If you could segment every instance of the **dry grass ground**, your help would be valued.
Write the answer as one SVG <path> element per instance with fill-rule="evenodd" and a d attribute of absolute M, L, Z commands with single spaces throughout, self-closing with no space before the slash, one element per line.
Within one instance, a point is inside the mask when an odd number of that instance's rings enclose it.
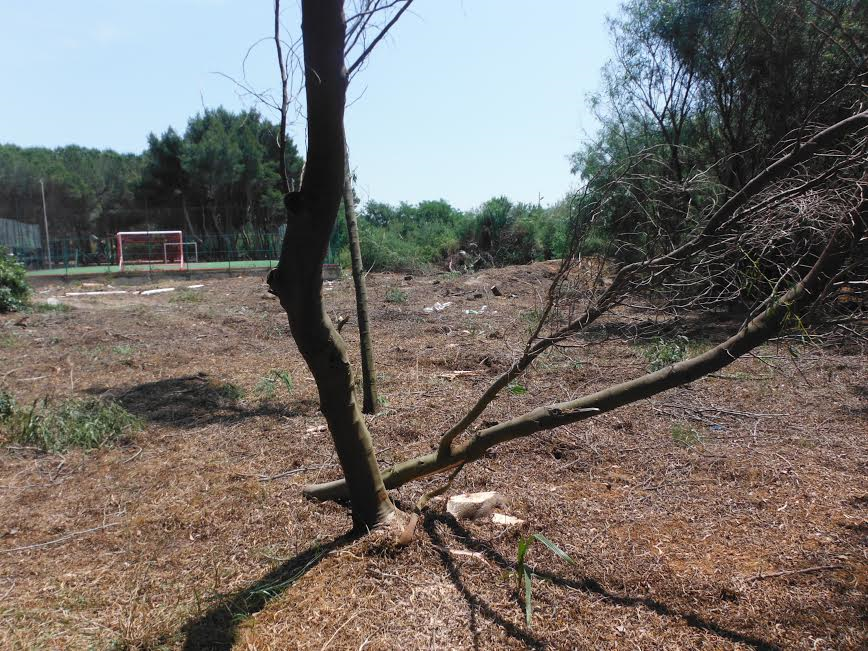
<path fill-rule="evenodd" d="M 398 550 L 376 536 L 349 539 L 350 520 L 345 506 L 305 502 L 300 485 L 339 476 L 310 377 L 289 339 L 284 317 L 258 277 L 206 277 L 203 288 L 181 293 L 60 298 L 71 310 L 0 318 L 0 384 L 24 402 L 43 396 L 90 395 L 114 397 L 147 423 L 131 444 L 105 450 L 47 455 L 10 444 L 0 448 L 0 644 L 2 649 L 598 649 L 860 649 L 866 645 L 868 497 L 865 436 L 868 387 L 864 350 L 777 343 L 715 376 L 597 419 L 506 445 L 459 475 L 452 491 L 499 490 L 509 502 L 508 512 L 527 521 L 520 529 L 453 521 L 436 502 L 410 547 Z M 382 464 L 424 452 L 509 361 L 527 332 L 530 313 L 550 267 L 541 264 L 460 276 L 369 276 L 375 344 L 384 410 L 369 421 Z M 485 420 L 503 420 L 543 401 L 567 398 L 641 372 L 647 364 L 641 346 L 614 335 L 602 342 L 546 356 L 517 389 L 496 400 Z M 519 536 L 541 531 L 570 554 L 576 565 L 562 563 L 540 546 L 529 553 L 535 569 L 533 628 L 527 628 L 511 575 Z M 327 290 L 336 314 L 352 314 L 352 283 L 343 279 Z M 407 506 L 437 483 L 434 479 L 407 485 L 395 495 Z M 273 369 L 289 372 L 294 387 L 263 380 Z M 61 296 L 75 286 L 45 285 L 38 297 Z M 354 318 L 344 330 L 352 351 L 357 345 Z M 694 340 L 714 334 L 708 321 L 693 331 Z M 442 312 L 422 312 L 436 301 L 454 303 Z M 506 296 L 494 298 L 487 288 L 496 283 Z"/>

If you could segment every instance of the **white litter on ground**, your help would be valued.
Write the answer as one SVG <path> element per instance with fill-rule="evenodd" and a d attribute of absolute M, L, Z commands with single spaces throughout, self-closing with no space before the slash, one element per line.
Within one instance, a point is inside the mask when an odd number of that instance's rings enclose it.
<path fill-rule="evenodd" d="M 64 295 L 68 297 L 75 296 L 95 296 L 100 295 L 123 294 L 128 294 L 127 290 L 107 290 L 105 291 L 97 291 L 75 292 L 68 292 Z"/>
<path fill-rule="evenodd" d="M 169 288 L 163 288 L 141 291 L 141 295 L 145 296 L 146 295 L 150 295 L 168 292 L 175 291 L 174 286 Z"/>
<path fill-rule="evenodd" d="M 190 285 L 186 287 L 189 289 L 196 289 L 204 287 L 204 285 L 202 284 L 198 284 L 194 285 Z"/>
<path fill-rule="evenodd" d="M 423 311 L 427 313 L 440 312 L 444 310 L 448 307 L 452 305 L 452 302 L 448 302 L 442 303 L 436 302 L 433 306 L 424 308 Z"/>
<path fill-rule="evenodd" d="M 483 305 L 480 309 L 476 310 L 477 309 L 465 309 L 464 312 L 465 315 L 480 315 L 486 312 L 487 308 L 487 305 Z"/>
<path fill-rule="evenodd" d="M 496 524 L 507 526 L 519 525 L 524 524 L 525 521 L 516 517 L 496 512 L 491 515 L 491 521 Z"/>

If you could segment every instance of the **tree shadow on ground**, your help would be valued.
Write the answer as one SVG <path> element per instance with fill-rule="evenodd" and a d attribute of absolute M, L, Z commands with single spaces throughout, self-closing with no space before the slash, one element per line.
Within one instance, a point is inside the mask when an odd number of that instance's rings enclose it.
<path fill-rule="evenodd" d="M 219 382 L 203 374 L 157 380 L 119 390 L 96 387 L 88 389 L 87 393 L 113 399 L 133 414 L 147 421 L 181 427 L 196 427 L 217 423 L 228 424 L 252 417 L 274 415 L 292 416 L 315 411 L 319 407 L 314 403 L 296 403 L 291 407 L 269 400 L 263 400 L 253 406 L 249 406 L 241 402 L 242 392 L 238 387 L 230 383 Z"/>
<path fill-rule="evenodd" d="M 331 552 L 341 548 L 357 539 L 360 534 L 352 531 L 323 544 L 312 546 L 305 551 L 286 561 L 250 586 L 225 596 L 200 616 L 186 624 L 181 631 L 185 637 L 182 649 L 186 651 L 229 651 L 236 641 L 237 628 L 244 619 L 264 609 L 270 601 L 283 593 Z"/>
<path fill-rule="evenodd" d="M 351 531 L 324 544 L 313 546 L 283 563 L 249 586 L 224 596 L 200 616 L 189 622 L 181 630 L 184 640 L 182 648 L 186 651 L 229 651 L 236 641 L 238 627 L 246 618 L 263 610 L 269 602 L 283 593 L 330 553 L 358 539 L 363 533 Z M 503 630 L 506 634 L 531 649 L 544 649 L 550 647 L 549 643 L 503 617 L 488 603 L 477 595 L 466 585 L 442 535 L 437 531 L 436 523 L 443 523 L 468 548 L 507 571 L 515 571 L 514 563 L 500 554 L 489 544 L 479 540 L 450 515 L 428 512 L 423 520 L 423 528 L 434 546 L 451 581 L 468 606 L 473 649 L 481 649 L 477 619 L 481 615 Z M 530 568 L 536 576 L 559 586 L 594 594 L 611 604 L 628 607 L 641 607 L 665 617 L 681 620 L 692 628 L 763 651 L 776 651 L 778 647 L 761 639 L 729 629 L 690 613 L 681 613 L 652 598 L 616 594 L 606 589 L 595 578 L 570 579 L 552 573 Z"/>
<path fill-rule="evenodd" d="M 452 557 L 447 550 L 445 542 L 437 531 L 435 525 L 438 520 L 443 521 L 440 517 L 429 513 L 423 520 L 423 527 L 436 549 L 452 583 L 467 603 L 469 610 L 470 630 L 473 637 L 473 650 L 480 650 L 480 645 L 477 621 L 477 612 L 481 614 L 495 624 L 500 627 L 511 637 L 525 644 L 530 649 L 543 649 L 547 647 L 545 642 L 500 616 L 488 603 L 476 595 L 466 586 Z"/>
<path fill-rule="evenodd" d="M 736 313 L 706 312 L 697 312 L 673 317 L 669 316 L 658 319 L 621 319 L 615 318 L 602 323 L 595 323 L 582 331 L 582 335 L 585 339 L 596 342 L 612 339 L 626 340 L 637 343 L 645 343 L 661 339 L 669 339 L 681 335 L 692 341 L 721 340 L 730 336 L 744 323 L 744 315 Z"/>
<path fill-rule="evenodd" d="M 476 608 L 494 622 L 504 628 L 508 634 L 524 642 L 532 648 L 544 648 L 546 643 L 530 636 L 502 618 L 465 586 L 441 536 L 437 533 L 435 523 L 444 523 L 456 537 L 460 538 L 467 548 L 478 553 L 504 570 L 515 571 L 515 564 L 503 556 L 487 543 L 477 539 L 451 515 L 428 512 L 423 522 L 424 529 L 440 552 L 440 557 L 455 586 L 466 600 L 471 610 L 471 625 L 475 627 L 475 612 Z M 602 597 L 606 602 L 619 606 L 642 607 L 664 617 L 678 619 L 695 629 L 713 634 L 729 641 L 743 644 L 762 651 L 777 651 L 778 647 L 761 639 L 722 627 L 714 622 L 690 613 L 681 613 L 652 598 L 616 594 L 606 589 L 595 578 L 571 579 L 530 567 L 534 575 L 556 585 L 586 592 Z M 477 634 L 474 629 L 474 648 L 478 648 Z"/>

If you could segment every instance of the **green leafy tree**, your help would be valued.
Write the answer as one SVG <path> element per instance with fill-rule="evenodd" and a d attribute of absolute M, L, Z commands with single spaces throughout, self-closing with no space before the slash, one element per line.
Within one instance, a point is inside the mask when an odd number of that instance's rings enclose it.
<path fill-rule="evenodd" d="M 0 313 L 20 310 L 28 303 L 30 295 L 30 289 L 25 280 L 25 268 L 4 247 L 0 247 Z"/>
<path fill-rule="evenodd" d="M 627 0 L 609 24 L 615 55 L 603 70 L 602 89 L 589 100 L 602 125 L 596 137 L 573 156 L 573 171 L 592 187 L 606 188 L 607 205 L 593 216 L 595 229 L 619 240 L 609 248 L 622 259 L 636 260 L 679 243 L 703 210 L 738 191 L 776 153 L 783 139 L 794 138 L 808 123 L 831 123 L 845 116 L 861 92 L 856 76 L 864 71 L 866 44 L 866 5 L 845 0 L 796 0 L 784 3 L 762 0 L 757 2 L 692 0 Z"/>

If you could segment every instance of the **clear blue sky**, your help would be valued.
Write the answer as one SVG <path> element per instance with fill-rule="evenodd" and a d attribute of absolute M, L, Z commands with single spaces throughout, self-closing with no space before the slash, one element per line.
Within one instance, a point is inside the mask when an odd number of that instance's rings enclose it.
<path fill-rule="evenodd" d="M 357 100 L 347 110 L 348 135 L 361 198 L 392 202 L 442 198 L 465 210 L 501 193 L 515 200 L 551 203 L 564 195 L 574 181 L 566 158 L 595 124 L 585 105 L 585 95 L 599 87 L 599 70 L 611 51 L 603 19 L 617 11 L 617 0 L 416 0 L 351 85 L 350 97 Z M 235 110 L 256 104 L 214 70 L 241 77 L 241 61 L 251 43 L 271 32 L 272 0 L 1 0 L 0 5 L 0 74 L 5 92 L 0 107 L 0 142 L 49 147 L 71 144 L 133 152 L 144 150 L 148 132 L 162 132 L 170 125 L 182 132 L 189 117 L 204 108 L 220 105 Z M 277 74 L 271 44 L 262 44 L 248 60 L 248 79 L 260 89 L 274 85 Z M 296 1 L 285 0 L 284 23 L 289 34 L 298 34 Z M 304 151 L 303 121 L 293 125 L 292 136 Z"/>

